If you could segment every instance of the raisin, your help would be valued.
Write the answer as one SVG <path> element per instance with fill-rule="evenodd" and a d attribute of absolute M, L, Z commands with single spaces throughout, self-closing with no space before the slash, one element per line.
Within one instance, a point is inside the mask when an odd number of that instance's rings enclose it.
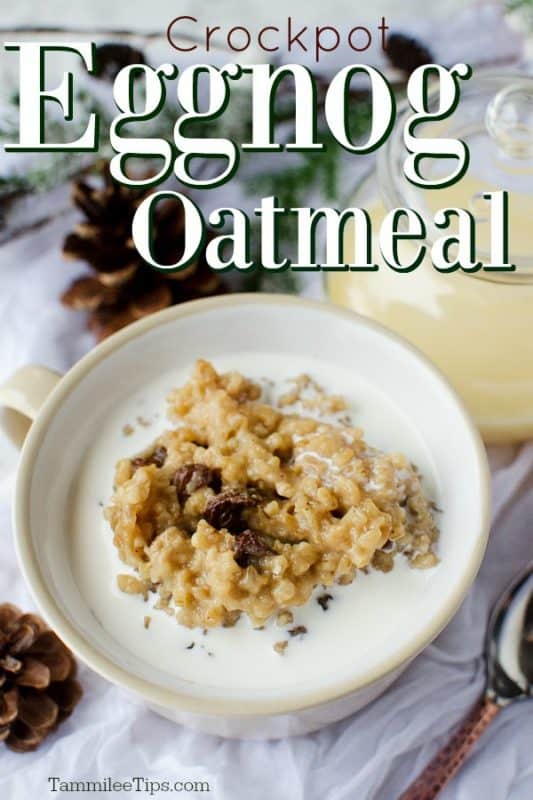
<path fill-rule="evenodd" d="M 291 637 L 296 637 L 294 636 L 302 635 L 307 633 L 307 628 L 303 625 L 298 625 L 293 628 L 289 629 L 289 633 Z"/>
<path fill-rule="evenodd" d="M 164 465 L 167 455 L 167 449 L 163 446 L 157 446 L 154 451 L 146 456 L 140 456 L 131 460 L 132 467 L 136 469 L 143 466 L 147 466 L 153 464 L 160 469 Z"/>
<path fill-rule="evenodd" d="M 324 611 L 327 611 L 329 606 L 329 602 L 333 599 L 332 595 L 328 593 L 324 593 L 317 598 L 317 601 Z"/>
<path fill-rule="evenodd" d="M 254 531 L 248 529 L 236 536 L 234 542 L 234 558 L 236 562 L 240 567 L 245 568 L 253 561 L 264 556 L 273 554 L 275 552 L 270 545 L 265 537 Z"/>
<path fill-rule="evenodd" d="M 243 529 L 242 512 L 247 508 L 258 504 L 260 499 L 257 493 L 244 490 L 228 489 L 209 499 L 207 503 L 204 515 L 205 520 L 215 528 L 219 530 L 223 528 L 227 529 L 231 533 L 240 533 Z"/>
<path fill-rule="evenodd" d="M 196 464 L 190 463 L 179 468 L 174 475 L 172 482 L 175 485 L 179 499 L 185 499 L 199 489 L 205 487 L 210 487 L 217 491 L 220 489 L 220 474 L 219 470 L 210 468 L 202 464 Z"/>

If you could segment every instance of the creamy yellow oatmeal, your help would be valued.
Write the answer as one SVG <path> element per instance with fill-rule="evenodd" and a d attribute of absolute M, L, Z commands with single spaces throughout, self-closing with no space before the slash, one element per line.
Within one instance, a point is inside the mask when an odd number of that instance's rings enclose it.
<path fill-rule="evenodd" d="M 386 572 L 393 568 L 395 555 L 402 553 L 413 567 L 424 568 L 438 563 L 432 548 L 439 534 L 432 513 L 434 506 L 425 495 L 416 468 L 401 454 L 387 454 L 367 445 L 360 430 L 353 428 L 346 414 L 333 423 L 320 418 L 320 414 L 342 414 L 346 407 L 341 397 L 329 397 L 306 376 L 301 376 L 275 406 L 262 401 L 260 386 L 236 372 L 219 375 L 207 361 L 198 361 L 189 382 L 169 395 L 169 417 L 177 426 L 164 432 L 145 453 L 117 462 L 114 495 L 105 513 L 114 533 L 114 542 L 123 561 L 135 569 L 135 575 L 118 575 L 118 584 L 122 591 L 144 594 L 157 590 L 159 605 L 188 627 L 232 625 L 244 611 L 257 626 L 273 616 L 306 602 L 316 586 L 351 582 L 357 571 L 372 566 Z"/>

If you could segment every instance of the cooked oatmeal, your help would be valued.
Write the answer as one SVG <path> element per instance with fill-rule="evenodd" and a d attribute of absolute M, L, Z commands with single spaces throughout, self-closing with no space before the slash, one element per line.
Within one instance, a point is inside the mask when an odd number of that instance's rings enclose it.
<path fill-rule="evenodd" d="M 433 548 L 438 535 L 430 501 L 425 495 L 417 471 L 402 454 L 386 454 L 366 444 L 361 431 L 348 424 L 344 399 L 326 395 L 308 376 L 301 376 L 275 406 L 262 401 L 260 386 L 236 372 L 219 375 L 210 363 L 198 360 L 190 380 L 168 397 L 170 419 L 177 425 L 159 436 L 148 450 L 117 462 L 113 499 L 106 511 L 120 557 L 136 574 L 117 576 L 120 590 L 146 595 L 152 590 L 159 595 L 157 604 L 188 627 L 232 626 L 243 612 L 259 627 L 273 615 L 289 620 L 289 609 L 304 604 L 318 585 L 346 584 L 369 566 L 387 572 L 394 567 L 394 559 L 401 553 L 416 568 L 432 567 L 437 561 Z M 319 414 L 345 414 L 338 422 L 325 421 Z"/>

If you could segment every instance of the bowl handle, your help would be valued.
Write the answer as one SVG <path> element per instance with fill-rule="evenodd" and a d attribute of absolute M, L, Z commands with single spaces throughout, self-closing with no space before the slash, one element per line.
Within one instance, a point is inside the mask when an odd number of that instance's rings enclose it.
<path fill-rule="evenodd" d="M 16 446 L 20 448 L 29 429 L 39 410 L 50 393 L 61 378 L 60 374 L 43 367 L 30 365 L 20 369 L 12 375 L 10 379 L 0 387 L 0 429 Z"/>

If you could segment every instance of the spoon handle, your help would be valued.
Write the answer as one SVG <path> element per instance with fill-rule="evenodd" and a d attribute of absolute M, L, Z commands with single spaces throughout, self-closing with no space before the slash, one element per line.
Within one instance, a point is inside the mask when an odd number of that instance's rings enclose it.
<path fill-rule="evenodd" d="M 477 703 L 456 732 L 435 756 L 415 781 L 401 796 L 398 800 L 433 800 L 455 774 L 465 760 L 473 746 L 500 710 L 500 706 L 488 698 L 484 697 Z"/>

